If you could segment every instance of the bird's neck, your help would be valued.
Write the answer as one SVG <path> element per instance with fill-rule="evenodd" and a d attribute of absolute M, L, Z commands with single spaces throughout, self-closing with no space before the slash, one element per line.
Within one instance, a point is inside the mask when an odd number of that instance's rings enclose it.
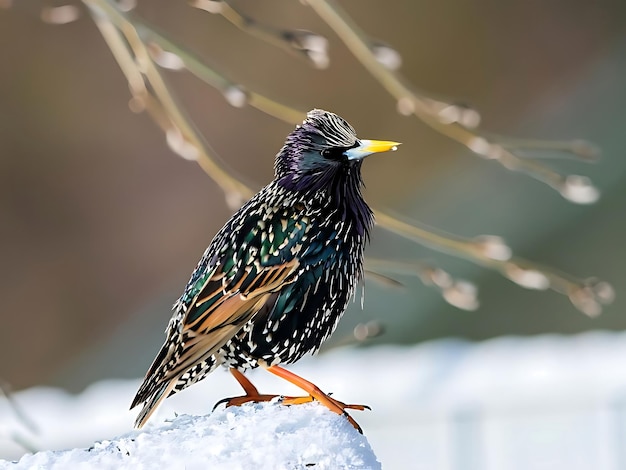
<path fill-rule="evenodd" d="M 314 199 L 321 199 L 340 219 L 342 223 L 351 225 L 364 240 L 368 238 L 374 222 L 373 213 L 362 196 L 361 189 L 363 185 L 359 165 L 353 165 L 341 171 L 335 171 L 302 176 L 297 180 L 293 180 L 290 176 L 278 180 L 278 184 L 288 190 L 300 192 Z"/>
<path fill-rule="evenodd" d="M 348 223 L 352 222 L 358 234 L 364 239 L 368 239 L 370 231 L 374 223 L 374 217 L 372 211 L 363 198 L 361 190 L 363 185 L 361 177 L 360 168 L 356 166 L 352 166 L 348 170 L 336 174 L 328 187 L 327 191 L 332 204 L 338 209 L 338 213 L 340 217 L 344 222 Z"/>

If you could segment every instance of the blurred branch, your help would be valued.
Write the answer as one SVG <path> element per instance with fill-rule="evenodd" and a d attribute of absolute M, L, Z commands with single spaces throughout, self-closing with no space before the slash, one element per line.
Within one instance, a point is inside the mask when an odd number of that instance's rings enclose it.
<path fill-rule="evenodd" d="M 3 396 L 6 400 L 11 410 L 20 423 L 27 429 L 35 435 L 39 432 L 38 427 L 22 409 L 14 399 L 9 386 L 4 380 L 0 379 L 0 396 Z M 39 450 L 36 445 L 33 444 L 31 440 L 15 430 L 0 426 L 0 435 L 4 434 L 8 439 L 17 444 L 27 451 L 33 453 Z"/>
<path fill-rule="evenodd" d="M 247 90 L 204 62 L 145 23 L 125 12 L 120 11 L 111 0 L 82 0 L 90 9 L 95 22 L 129 82 L 132 95 L 131 108 L 136 111 L 147 110 L 165 133 L 170 148 L 184 158 L 197 161 L 206 173 L 221 187 L 231 208 L 238 208 L 254 191 L 233 175 L 196 130 L 190 119 L 179 106 L 159 72 L 157 65 L 176 69 L 185 68 L 208 84 L 220 90 L 231 104 L 239 107 L 249 104 L 263 112 L 290 123 L 297 123 L 303 118 L 304 113 L 256 92 Z M 497 271 L 523 287 L 535 289 L 551 289 L 569 296 L 576 307 L 588 315 L 598 314 L 602 304 L 610 303 L 613 294 L 610 285 L 602 282 L 578 279 L 522 259 L 511 257 L 511 250 L 501 238 L 486 235 L 467 239 L 420 227 L 417 223 L 403 221 L 380 210 L 376 210 L 376 219 L 379 226 L 432 249 L 467 259 Z M 425 119 L 437 129 L 453 130 L 452 135 L 465 135 L 475 139 L 484 139 L 456 123 L 445 124 L 426 111 L 423 102 L 411 93 L 409 98 L 417 104 L 414 109 L 417 116 Z M 325 0 L 309 0 L 332 19 L 329 24 L 344 20 Z M 536 174 L 543 174 L 546 179 L 561 177 L 534 162 L 527 162 L 514 157 L 515 163 L 519 160 L 524 168 L 533 168 Z M 571 176 L 568 183 L 581 194 L 585 191 L 585 178 Z M 343 31 L 359 47 L 367 47 L 353 30 Z M 403 86 L 393 75 L 384 75 L 388 87 Z M 369 61 L 376 61 L 369 51 L 361 54 Z M 379 66 L 372 68 L 380 73 Z"/>
<path fill-rule="evenodd" d="M 598 161 L 600 157 L 600 149 L 592 143 L 581 139 L 575 139 L 564 141 L 521 139 L 515 138 L 508 136 L 501 136 L 491 135 L 489 139 L 498 141 L 503 146 L 509 149 L 514 150 L 532 152 L 551 152 L 550 157 L 553 158 L 557 156 L 553 152 L 561 153 L 560 157 L 565 157 L 591 163 Z"/>
<path fill-rule="evenodd" d="M 158 115 L 156 120 L 165 131 L 169 147 L 183 157 L 190 160 L 196 160 L 206 173 L 210 175 L 225 193 L 227 202 L 231 208 L 239 207 L 246 199 L 252 196 L 253 191 L 230 174 L 219 161 L 217 155 L 202 138 L 171 94 L 149 53 L 148 49 L 131 22 L 127 20 L 125 14 L 119 10 L 109 0 L 82 0 L 90 9 L 97 25 L 123 71 L 129 80 L 130 88 L 134 98 L 147 107 L 153 116 Z M 123 34 L 131 50 L 124 45 L 118 33 L 112 32 L 112 22 Z M 149 81 L 152 92 L 148 91 L 143 79 L 139 80 L 140 73 Z M 161 106 L 156 106 L 151 97 L 152 93 Z"/>
<path fill-rule="evenodd" d="M 477 297 L 477 287 L 472 283 L 465 280 L 455 279 L 451 274 L 429 262 L 401 262 L 382 259 L 367 258 L 365 262 L 366 274 L 372 273 L 380 278 L 373 277 L 380 282 L 388 280 L 398 283 L 393 279 L 384 277 L 380 277 L 380 272 L 388 272 L 403 275 L 416 276 L 427 286 L 432 287 L 438 290 L 446 302 L 460 309 L 471 311 L 475 310 L 480 306 Z"/>
<path fill-rule="evenodd" d="M 298 110 L 270 98 L 257 92 L 249 90 L 227 77 L 215 68 L 210 66 L 205 62 L 201 60 L 194 54 L 159 32 L 153 27 L 133 16 L 127 15 L 126 20 L 132 23 L 141 38 L 146 42 L 156 45 L 159 49 L 152 48 L 153 55 L 157 55 L 159 50 L 169 52 L 180 58 L 186 70 L 210 86 L 220 91 L 228 102 L 235 107 L 241 107 L 249 105 L 266 114 L 290 124 L 296 124 L 302 121 L 305 111 Z"/>
<path fill-rule="evenodd" d="M 352 332 L 332 342 L 325 342 L 320 349 L 320 354 L 324 354 L 330 351 L 341 347 L 352 346 L 356 344 L 363 344 L 375 338 L 382 336 L 385 332 L 385 326 L 377 320 L 372 320 L 365 323 L 359 323 L 354 327 Z"/>
<path fill-rule="evenodd" d="M 328 42 L 326 38 L 311 31 L 279 29 L 262 24 L 241 12 L 227 2 L 218 0 L 191 0 L 190 6 L 215 14 L 219 14 L 231 23 L 241 30 L 272 45 L 284 50 L 300 58 L 305 58 L 310 64 L 319 69 L 328 68 L 329 60 L 327 52 Z"/>
<path fill-rule="evenodd" d="M 413 222 L 404 222 L 396 218 L 391 218 L 386 214 L 377 211 L 378 223 L 385 223 L 385 228 L 406 238 L 439 251 L 451 253 L 458 257 L 462 257 L 498 272 L 521 287 L 537 290 L 551 289 L 567 296 L 577 309 L 589 316 L 597 316 L 602 312 L 602 306 L 612 303 L 615 295 L 612 287 L 609 283 L 592 278 L 582 279 L 522 258 L 512 256 L 512 251 L 501 237 L 487 235 L 483 235 L 470 239 L 439 234 L 420 227 Z M 430 245 L 434 241 L 437 245 Z"/>
<path fill-rule="evenodd" d="M 397 101 L 398 111 L 404 115 L 413 115 L 438 132 L 462 144 L 479 156 L 496 161 L 509 170 L 525 173 L 557 190 L 564 197 L 574 203 L 593 203 L 599 198 L 599 192 L 587 177 L 576 175 L 562 175 L 538 162 L 521 158 L 513 152 L 514 148 L 524 147 L 529 149 L 557 147 L 559 151 L 572 152 L 572 147 L 556 145 L 550 142 L 517 140 L 515 146 L 507 145 L 507 139 L 488 139 L 485 134 L 471 128 L 478 124 L 479 118 L 463 107 L 426 99 L 412 89 L 392 70 L 381 63 L 372 49 L 368 38 L 344 11 L 332 0 L 306 0 L 306 2 L 338 36 L 346 46 L 370 73 Z"/>
<path fill-rule="evenodd" d="M 43 6 L 40 15 L 41 20 L 46 23 L 53 24 L 66 24 L 77 20 L 80 16 L 80 10 L 76 5 L 66 4 L 65 5 L 53 6 Z"/>

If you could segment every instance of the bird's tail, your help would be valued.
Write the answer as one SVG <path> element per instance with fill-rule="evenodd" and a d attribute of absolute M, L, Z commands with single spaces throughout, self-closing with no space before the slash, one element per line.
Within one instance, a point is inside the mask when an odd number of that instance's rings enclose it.
<path fill-rule="evenodd" d="M 152 390 L 150 395 L 144 403 L 143 401 L 143 406 L 136 419 L 135 424 L 136 429 L 144 426 L 144 425 L 163 400 L 168 397 L 170 393 L 176 384 L 178 377 L 176 377 L 168 381 L 161 382 L 157 387 Z M 131 408 L 142 402 L 136 402 L 137 398 L 136 398 Z"/>
<path fill-rule="evenodd" d="M 131 410 L 142 403 L 143 407 L 135 422 L 135 428 L 141 428 L 164 399 L 168 397 L 179 379 L 179 373 L 173 376 L 167 373 L 171 354 L 170 341 L 166 341 L 154 360 L 130 406 Z"/>

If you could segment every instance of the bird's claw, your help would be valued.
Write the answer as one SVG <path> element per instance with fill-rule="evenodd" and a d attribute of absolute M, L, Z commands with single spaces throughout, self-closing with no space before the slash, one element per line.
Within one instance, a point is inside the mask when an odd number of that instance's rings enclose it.
<path fill-rule="evenodd" d="M 233 406 L 240 406 L 246 403 L 252 402 L 253 403 L 264 402 L 268 402 L 272 400 L 279 395 L 270 395 L 260 394 L 258 395 L 246 395 L 234 397 L 225 398 L 218 401 L 213 408 L 213 412 L 220 405 L 225 403 L 226 408 Z"/>
<path fill-rule="evenodd" d="M 277 403 L 287 406 L 309 403 L 317 400 L 310 395 L 302 396 L 289 396 L 277 395 L 260 394 L 256 395 L 246 395 L 221 399 L 215 404 L 212 411 L 216 410 L 218 406 L 225 404 L 226 408 L 233 406 L 240 406 L 246 403 L 253 402 L 251 403 L 268 402 L 278 398 Z M 349 422 L 359 433 L 364 434 L 358 423 L 344 410 L 351 409 L 362 411 L 372 409 L 366 405 L 350 404 L 346 404 L 329 396 L 328 399 L 334 403 L 338 407 Z"/>

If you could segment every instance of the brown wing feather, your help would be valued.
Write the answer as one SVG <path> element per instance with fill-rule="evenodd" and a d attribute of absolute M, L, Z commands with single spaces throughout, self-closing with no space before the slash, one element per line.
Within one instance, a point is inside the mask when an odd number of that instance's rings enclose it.
<path fill-rule="evenodd" d="M 221 272 L 213 274 L 207 281 L 201 290 L 192 301 L 183 321 L 182 332 L 192 330 L 198 333 L 208 334 L 226 325 L 237 323 L 242 326 L 251 318 L 247 317 L 244 322 L 237 318 L 244 309 L 241 305 L 257 304 L 255 298 L 278 290 L 291 281 L 287 279 L 296 271 L 299 265 L 298 259 L 294 259 L 283 264 L 264 267 L 255 264 L 255 269 L 250 266 L 247 276 L 242 276 L 240 280 L 233 285 L 229 285 L 227 277 Z M 190 321 L 190 317 L 194 310 L 218 295 L 222 296 L 204 314 Z M 250 274 L 254 276 L 247 290 L 241 292 L 240 287 Z M 252 309 L 252 314 L 256 313 L 259 309 Z"/>
<path fill-rule="evenodd" d="M 182 320 L 182 326 L 177 322 L 171 323 L 168 329 L 168 339 L 146 375 L 132 406 L 146 402 L 136 421 L 136 427 L 141 427 L 159 405 L 169 394 L 181 376 L 190 368 L 214 354 L 223 346 L 258 312 L 270 301 L 275 301 L 276 297 L 275 293 L 286 283 L 291 282 L 290 278 L 298 270 L 299 262 L 295 259 L 284 264 L 265 267 L 255 266 L 254 275 L 251 269 L 247 274 L 255 276 L 244 293 L 239 288 L 248 276 L 243 276 L 235 285 L 228 285 L 225 274 L 219 269 L 210 277 L 192 301 Z M 218 296 L 222 295 L 202 315 L 190 321 L 191 313 L 205 303 Z M 182 336 L 176 347 L 171 347 L 171 337 L 178 334 Z"/>

